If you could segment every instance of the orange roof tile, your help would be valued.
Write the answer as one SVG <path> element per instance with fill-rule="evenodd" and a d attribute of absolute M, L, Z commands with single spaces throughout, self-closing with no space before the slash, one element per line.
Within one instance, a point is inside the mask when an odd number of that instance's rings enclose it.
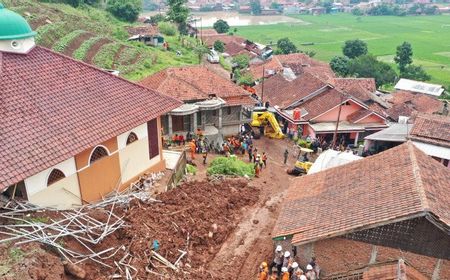
<path fill-rule="evenodd" d="M 81 152 L 178 107 L 181 103 L 174 99 L 110 74 L 94 67 L 41 47 L 36 47 L 26 55 L 0 52 L 0 87 L 1 91 L 0 114 L 0 190 L 76 155 Z"/>
<path fill-rule="evenodd" d="M 424 94 L 418 93 L 414 93 L 407 91 L 397 91 L 392 94 L 392 98 L 388 101 L 393 106 L 386 111 L 394 120 L 398 120 L 399 116 L 410 116 L 414 113 L 426 113 L 430 114 L 442 111 L 443 103 L 437 99 L 431 96 Z"/>
<path fill-rule="evenodd" d="M 293 235 L 292 243 L 301 244 L 335 236 L 339 236 L 352 231 L 356 231 L 366 226 L 375 227 L 381 223 L 419 214 L 433 213 L 441 223 L 450 226 L 450 180 L 450 170 L 415 147 L 410 141 L 389 150 L 367 158 L 296 179 L 291 185 L 287 194 L 274 230 L 274 237 Z"/>
<path fill-rule="evenodd" d="M 446 147 L 450 147 L 450 116 L 445 116 L 425 114 L 419 114 L 416 118 L 413 126 L 410 132 L 409 139 L 414 140 Z"/>
<path fill-rule="evenodd" d="M 229 80 L 220 76 L 211 70 L 204 66 L 185 66 L 187 67 L 170 68 L 163 70 L 140 81 L 140 84 L 149 88 L 154 89 L 164 94 L 186 102 L 189 101 L 204 100 L 209 98 L 211 94 L 215 95 L 225 100 L 233 98 L 232 103 L 235 104 L 239 100 L 243 102 L 243 105 L 252 105 L 255 103 L 249 93 Z"/>

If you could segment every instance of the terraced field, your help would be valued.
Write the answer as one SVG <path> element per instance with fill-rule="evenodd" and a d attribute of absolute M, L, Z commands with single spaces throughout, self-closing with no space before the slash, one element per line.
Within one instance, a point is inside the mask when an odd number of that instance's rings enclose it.
<path fill-rule="evenodd" d="M 169 51 L 165 51 L 160 48 L 149 47 L 139 43 L 125 41 L 128 37 L 126 27 L 131 25 L 120 21 L 104 11 L 90 7 L 74 8 L 68 5 L 43 3 L 30 0 L 6 0 L 2 2 L 9 8 L 23 15 L 38 34 L 36 38 L 37 44 L 72 57 L 97 66 L 101 68 L 119 70 L 121 76 L 133 80 L 137 80 L 167 67 L 198 63 L 198 59 L 191 51 L 194 42 L 187 38 L 183 44 L 179 41 L 177 36 L 164 36 L 171 47 Z M 183 54 L 180 56 L 175 55 L 178 50 Z"/>

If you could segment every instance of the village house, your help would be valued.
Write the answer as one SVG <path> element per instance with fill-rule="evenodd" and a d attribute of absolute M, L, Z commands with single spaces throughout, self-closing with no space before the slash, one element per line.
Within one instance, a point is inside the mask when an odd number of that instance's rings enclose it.
<path fill-rule="evenodd" d="M 36 34 L 21 16 L 0 6 L 0 85 L 1 91 L 0 116 L 0 191 L 10 196 L 21 197 L 37 205 L 61 208 L 67 208 L 99 200 L 105 195 L 117 189 L 125 187 L 145 173 L 164 170 L 165 166 L 160 139 L 160 116 L 179 106 L 179 101 L 115 76 L 99 69 L 42 47 L 36 46 L 34 39 Z"/>
<path fill-rule="evenodd" d="M 178 134 L 185 134 L 188 132 L 195 132 L 199 127 L 203 130 L 208 139 L 213 141 L 221 136 L 232 135 L 239 133 L 240 126 L 251 121 L 251 111 L 256 101 L 251 97 L 249 93 L 229 80 L 220 76 L 204 66 L 190 66 L 188 67 L 169 68 L 143 79 L 140 84 L 158 91 L 166 95 L 183 101 L 184 105 L 178 107 L 162 117 L 162 125 L 165 134 L 169 135 Z"/>
<path fill-rule="evenodd" d="M 145 25 L 147 26 L 129 27 L 128 29 L 128 33 L 132 36 L 127 40 L 130 41 L 136 41 L 141 42 L 147 45 L 154 46 L 160 46 L 164 44 L 164 39 L 163 35 L 159 32 L 159 30 L 158 26 L 152 25 Z"/>
<path fill-rule="evenodd" d="M 316 138 L 331 144 L 334 132 L 338 133 L 338 143 L 342 142 L 347 145 L 357 146 L 359 141 L 363 140 L 365 136 L 387 127 L 387 117 L 384 107 L 378 101 L 377 96 L 372 92 L 376 90 L 374 79 L 336 78 L 329 75 L 324 75 L 325 71 L 314 72 L 316 67 L 320 69 L 324 66 L 308 66 L 294 67 L 295 60 L 291 60 L 290 67 L 284 67 L 282 71 L 267 78 L 255 87 L 256 92 L 259 98 L 275 112 L 284 125 L 284 132 L 289 135 Z"/>
<path fill-rule="evenodd" d="M 382 153 L 309 175 L 295 179 L 290 186 L 274 229 L 273 238 L 276 244 L 281 244 L 285 250 L 291 249 L 299 265 L 304 268 L 314 256 L 321 269 L 321 279 L 405 279 L 407 278 L 386 278 L 380 277 L 362 278 L 368 271 L 385 266 L 379 273 L 393 273 L 389 266 L 403 262 L 408 266 L 404 269 L 419 273 L 420 277 L 407 279 L 450 279 L 450 196 L 446 195 L 450 192 L 450 170 L 424 153 L 410 141 Z"/>

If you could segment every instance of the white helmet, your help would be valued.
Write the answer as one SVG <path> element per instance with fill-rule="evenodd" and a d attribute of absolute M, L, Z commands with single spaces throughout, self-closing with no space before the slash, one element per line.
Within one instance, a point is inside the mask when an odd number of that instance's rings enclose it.
<path fill-rule="evenodd" d="M 279 244 L 276 248 L 276 252 L 281 252 L 282 250 L 282 246 L 280 245 Z"/>
<path fill-rule="evenodd" d="M 291 266 L 293 269 L 299 268 L 298 267 L 298 263 L 297 262 L 293 262 Z"/>
<path fill-rule="evenodd" d="M 284 273 L 284 272 L 288 272 L 288 268 L 286 267 L 282 267 L 281 271 Z"/>
<path fill-rule="evenodd" d="M 290 252 L 289 251 L 285 251 L 284 256 L 284 257 L 288 258 L 286 257 L 290 257 Z"/>
<path fill-rule="evenodd" d="M 308 270 L 312 270 L 313 268 L 309 263 L 306 268 Z"/>
<path fill-rule="evenodd" d="M 300 278 L 300 280 L 307 280 L 307 277 L 305 275 L 301 275 Z"/>

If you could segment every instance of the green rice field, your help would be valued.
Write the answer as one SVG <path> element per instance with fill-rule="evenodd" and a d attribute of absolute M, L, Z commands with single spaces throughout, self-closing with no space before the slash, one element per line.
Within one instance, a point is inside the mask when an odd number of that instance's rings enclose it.
<path fill-rule="evenodd" d="M 279 38 L 288 37 L 302 50 L 312 50 L 316 52 L 315 58 L 328 62 L 334 55 L 342 55 L 342 46 L 346 40 L 355 39 L 360 39 L 368 42 L 369 52 L 378 57 L 378 59 L 389 63 L 393 63 L 396 47 L 404 41 L 411 42 L 413 49 L 413 59 L 415 64 L 423 66 L 432 77 L 431 82 L 438 83 L 450 88 L 450 15 L 428 16 L 407 16 L 403 17 L 389 16 L 365 16 L 359 17 L 348 14 L 336 14 L 334 15 L 323 15 L 317 16 L 305 15 L 293 16 L 303 21 L 298 23 L 285 23 L 268 25 L 239 26 L 237 34 L 264 44 L 275 43 Z"/>

